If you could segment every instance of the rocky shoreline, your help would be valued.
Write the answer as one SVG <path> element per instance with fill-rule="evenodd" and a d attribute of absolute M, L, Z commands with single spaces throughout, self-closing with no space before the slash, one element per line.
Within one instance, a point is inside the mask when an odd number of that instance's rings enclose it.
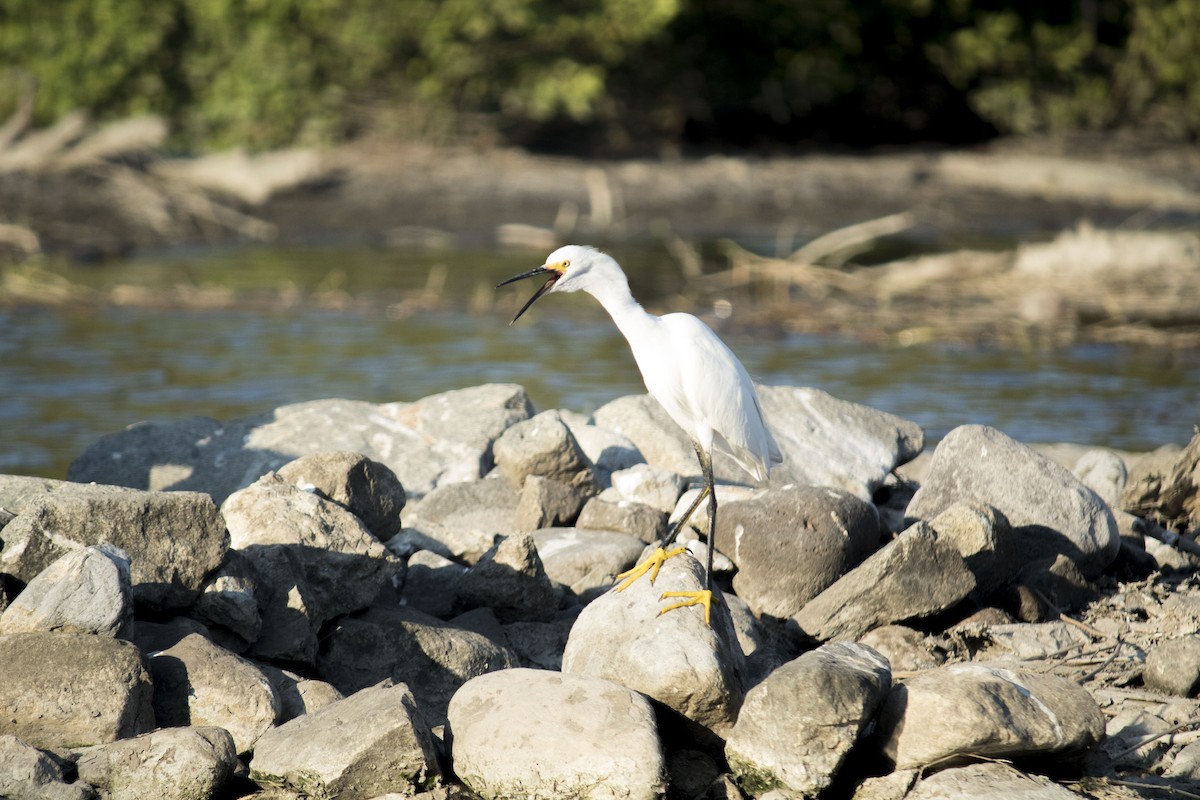
<path fill-rule="evenodd" d="M 706 538 L 699 515 L 683 536 L 689 552 L 620 593 L 611 585 L 689 502 L 695 462 L 684 436 L 646 395 L 619 398 L 588 417 L 558 409 L 535 414 L 521 386 L 483 385 L 404 403 L 310 402 L 226 422 L 200 418 L 134 426 L 98 440 L 74 461 L 67 481 L 0 475 L 0 707 L 0 795 L 13 798 L 424 797 L 732 798 L 1161 797 L 1200 790 L 1200 550 L 1191 535 L 1200 525 L 1200 440 L 1138 456 L 1068 447 L 1033 449 L 983 425 L 956 428 L 929 454 L 915 424 L 808 388 L 762 387 L 763 405 L 786 458 L 765 487 L 743 486 L 732 462 L 716 460 L 720 507 L 716 560 L 723 592 L 708 625 L 697 608 L 657 616 L 662 592 L 701 588 Z"/>

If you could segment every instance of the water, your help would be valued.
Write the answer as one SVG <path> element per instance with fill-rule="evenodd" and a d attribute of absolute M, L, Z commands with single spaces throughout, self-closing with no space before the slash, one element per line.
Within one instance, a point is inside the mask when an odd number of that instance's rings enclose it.
<path fill-rule="evenodd" d="M 526 254 L 479 260 L 471 254 L 419 258 L 303 251 L 290 253 L 206 253 L 85 272 L 65 270 L 76 286 L 127 285 L 234 286 L 239 300 L 211 309 L 180 310 L 85 303 L 0 308 L 0 472 L 64 478 L 68 463 L 95 438 L 138 421 L 200 416 L 228 419 L 306 400 L 337 397 L 380 402 L 414 400 L 435 392 L 489 382 L 524 384 L 537 408 L 567 408 L 587 413 L 620 395 L 644 391 L 626 344 L 594 302 L 581 295 L 543 300 L 515 326 L 506 326 L 513 308 L 536 288 L 521 285 L 492 309 L 491 284 L 534 263 Z M 985 423 L 1027 442 L 1067 442 L 1134 450 L 1187 441 L 1200 417 L 1200 353 L 1148 351 L 1110 346 L 1024 351 L 931 345 L 908 347 L 869 345 L 843 339 L 803 336 L 766 340 L 723 334 L 757 380 L 771 384 L 806 385 L 910 419 L 922 425 L 932 443 L 958 424 Z M 402 300 L 430 282 L 430 269 L 448 301 L 426 310 Z M 668 269 L 647 270 L 634 284 L 639 295 L 652 295 L 678 280 Z M 310 297 L 314 291 L 348 299 L 341 310 L 320 307 L 322 303 L 286 301 L 292 290 Z M 285 301 L 280 301 L 279 274 L 286 274 Z M 365 293 L 377 302 L 354 302 Z"/>

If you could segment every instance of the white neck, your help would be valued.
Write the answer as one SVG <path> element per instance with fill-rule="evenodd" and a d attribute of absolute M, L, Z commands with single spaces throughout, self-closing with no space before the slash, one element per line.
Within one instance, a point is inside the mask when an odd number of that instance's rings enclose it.
<path fill-rule="evenodd" d="M 654 325 L 659 319 L 650 314 L 634 299 L 626 281 L 607 281 L 588 286 L 585 290 L 593 296 L 603 306 L 632 347 L 639 338 L 636 332 Z"/>

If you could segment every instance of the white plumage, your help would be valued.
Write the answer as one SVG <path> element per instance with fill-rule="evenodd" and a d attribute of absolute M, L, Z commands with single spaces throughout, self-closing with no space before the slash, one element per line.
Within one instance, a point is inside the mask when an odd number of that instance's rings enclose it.
<path fill-rule="evenodd" d="M 772 464 L 783 459 L 765 423 L 753 384 L 742 363 L 708 326 L 692 315 L 674 312 L 660 317 L 646 312 L 632 296 L 624 273 L 613 258 L 591 247 L 568 245 L 553 251 L 542 266 L 502 282 L 501 286 L 525 278 L 547 276 L 546 282 L 515 315 L 513 323 L 542 295 L 552 292 L 586 291 L 599 301 L 629 343 L 648 391 L 692 440 L 706 485 L 679 525 L 683 525 L 706 496 L 709 500 L 709 554 L 704 592 L 682 594 L 686 599 L 663 609 L 660 613 L 686 605 L 704 604 L 706 622 L 709 618 L 716 511 L 711 459 L 714 448 L 726 452 L 756 480 L 765 480 Z M 678 532 L 678 525 L 669 532 L 649 560 L 622 576 L 622 589 L 645 572 L 650 570 L 652 582 L 664 560 L 682 550 L 664 550 Z"/>

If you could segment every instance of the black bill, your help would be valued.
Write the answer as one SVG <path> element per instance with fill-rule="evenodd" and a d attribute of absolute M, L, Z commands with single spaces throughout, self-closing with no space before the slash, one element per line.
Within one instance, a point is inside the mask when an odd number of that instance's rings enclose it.
<path fill-rule="evenodd" d="M 561 276 L 561 272 L 541 266 L 498 283 L 496 288 L 521 280 L 545 274 L 549 275 L 548 280 L 542 286 L 524 305 L 513 318 L 510 324 L 515 323 L 535 301 L 548 291 Z"/>

